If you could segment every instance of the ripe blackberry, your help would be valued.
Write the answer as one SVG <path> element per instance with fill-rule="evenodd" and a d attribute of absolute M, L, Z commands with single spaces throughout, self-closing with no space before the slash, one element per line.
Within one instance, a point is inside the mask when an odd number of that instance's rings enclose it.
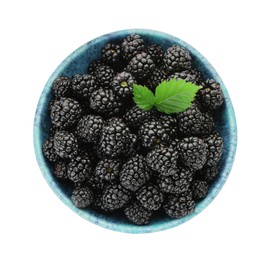
<path fill-rule="evenodd" d="M 205 166 L 200 170 L 196 172 L 197 178 L 206 181 L 208 183 L 210 183 L 214 181 L 218 177 L 219 173 L 219 168 L 216 164 L 215 166 Z"/>
<path fill-rule="evenodd" d="M 184 217 L 194 212 L 195 208 L 195 203 L 193 199 L 192 198 L 192 194 L 190 190 L 188 190 L 183 193 L 176 195 L 169 196 L 168 200 L 164 203 L 163 207 L 167 215 L 171 217 L 172 218 L 179 218 Z"/>
<path fill-rule="evenodd" d="M 155 65 L 153 60 L 152 60 L 150 55 L 144 52 L 138 54 L 134 57 L 131 60 L 128 64 L 126 70 L 134 76 L 136 80 L 142 80 L 148 77 L 152 73 L 155 68 Z"/>
<path fill-rule="evenodd" d="M 193 178 L 193 173 L 190 169 L 182 167 L 177 169 L 179 170 L 178 171 L 168 176 L 160 175 L 157 181 L 160 189 L 162 192 L 178 194 L 182 193 L 189 189 L 190 184 Z"/>
<path fill-rule="evenodd" d="M 110 212 L 111 210 L 106 208 L 103 202 L 103 198 L 102 193 L 95 193 L 95 196 L 94 201 L 92 205 L 92 208 L 100 211 L 106 212 Z"/>
<path fill-rule="evenodd" d="M 100 175 L 96 175 L 94 171 L 93 174 L 90 175 L 88 180 L 86 182 L 89 187 L 96 193 L 94 194 L 100 194 L 105 188 L 108 184 L 105 180 L 101 179 Z"/>
<path fill-rule="evenodd" d="M 183 112 L 177 114 L 178 126 L 179 131 L 184 135 L 187 136 L 197 136 L 209 134 L 211 132 L 213 125 L 213 119 L 207 114 L 202 113 L 197 104 L 195 102 L 192 106 Z"/>
<path fill-rule="evenodd" d="M 102 53 L 102 57 L 105 62 L 111 65 L 114 64 L 119 63 L 121 59 L 121 47 L 118 45 L 112 43 L 108 43 L 103 47 L 101 51 Z"/>
<path fill-rule="evenodd" d="M 96 80 L 96 84 L 100 87 L 109 88 L 112 82 L 115 75 L 115 74 L 114 70 L 110 67 L 106 65 L 101 65 L 97 67 L 94 72 L 93 71 Z"/>
<path fill-rule="evenodd" d="M 72 90 L 75 96 L 79 98 L 89 98 L 94 91 L 97 90 L 97 87 L 95 79 L 93 75 L 87 74 L 76 74 L 72 79 Z"/>
<path fill-rule="evenodd" d="M 95 176 L 99 176 L 100 178 L 101 179 L 106 181 L 111 182 L 115 181 L 119 176 L 121 164 L 120 160 L 116 160 L 104 158 L 97 163 L 94 173 Z"/>
<path fill-rule="evenodd" d="M 122 44 L 121 47 L 124 59 L 128 61 L 137 54 L 144 50 L 144 42 L 142 38 L 138 35 L 134 34 L 131 34 L 124 39 Z"/>
<path fill-rule="evenodd" d="M 206 109 L 210 110 L 214 110 L 221 106 L 223 104 L 224 100 L 224 95 L 221 88 L 219 83 L 216 82 L 212 79 L 208 79 L 206 82 L 201 84 L 203 88 L 198 91 L 198 98 L 201 103 L 204 107 Z"/>
<path fill-rule="evenodd" d="M 168 77 L 167 80 L 173 79 L 174 78 L 178 80 L 184 80 L 188 82 L 190 82 L 197 85 L 201 83 L 202 79 L 200 72 L 194 69 L 190 69 L 192 70 L 186 70 L 179 72 L 175 72 Z"/>
<path fill-rule="evenodd" d="M 207 160 L 206 164 L 209 166 L 213 166 L 217 165 L 220 160 L 221 157 L 223 152 L 223 140 L 221 136 L 220 136 L 218 132 L 214 131 L 211 135 L 204 139 L 204 141 L 208 146 Z"/>
<path fill-rule="evenodd" d="M 149 152 L 146 157 L 146 161 L 148 165 L 152 170 L 157 172 L 162 175 L 168 176 L 169 175 L 175 174 L 178 170 L 177 161 L 178 163 L 178 156 L 179 158 L 178 152 L 170 147 L 160 146 Z"/>
<path fill-rule="evenodd" d="M 173 137 L 176 136 L 177 132 L 177 120 L 175 116 L 165 114 L 161 114 L 160 116 L 159 114 L 158 120 L 161 124 L 169 136 Z"/>
<path fill-rule="evenodd" d="M 56 97 L 60 98 L 61 97 L 66 97 L 70 94 L 71 86 L 71 79 L 63 76 L 56 79 L 53 84 L 53 92 L 55 96 Z"/>
<path fill-rule="evenodd" d="M 137 128 L 141 126 L 144 123 L 150 121 L 154 118 L 154 114 L 153 110 L 146 111 L 141 109 L 137 106 L 135 105 L 127 111 L 125 115 L 124 114 L 123 119 L 128 126 L 133 128 Z"/>
<path fill-rule="evenodd" d="M 131 98 L 133 95 L 133 84 L 137 82 L 135 80 L 133 77 L 130 73 L 124 71 L 120 73 L 115 76 L 112 82 L 112 88 L 115 93 L 120 97 L 124 99 L 127 98 Z"/>
<path fill-rule="evenodd" d="M 77 188 L 72 192 L 71 199 L 74 205 L 78 208 L 85 208 L 89 206 L 89 205 L 93 203 L 94 199 L 94 195 L 92 190 L 87 187 L 79 187 L 81 188 Z"/>
<path fill-rule="evenodd" d="M 112 184 L 108 186 L 103 190 L 102 198 L 105 208 L 109 209 L 110 210 L 115 210 L 121 208 L 126 205 L 129 201 L 131 197 L 129 191 L 127 190 L 119 184 Z"/>
<path fill-rule="evenodd" d="M 172 46 L 168 48 L 164 55 L 164 61 L 166 68 L 169 72 L 173 72 L 185 70 L 191 68 L 191 62 L 192 58 L 188 50 L 184 48 L 177 45 L 172 45 Z"/>
<path fill-rule="evenodd" d="M 147 45 L 146 51 L 152 58 L 156 65 L 158 65 L 162 63 L 163 59 L 164 53 L 162 49 L 159 45 L 153 44 L 148 46 Z"/>
<path fill-rule="evenodd" d="M 180 143 L 179 144 L 179 149 L 181 161 L 183 164 L 195 170 L 199 170 L 203 167 L 207 160 L 207 155 L 208 147 L 206 143 L 201 139 L 197 137 L 189 137 L 182 139 Z"/>
<path fill-rule="evenodd" d="M 47 159 L 51 162 L 55 162 L 59 160 L 59 157 L 54 147 L 54 137 L 52 136 L 53 137 L 49 137 L 43 144 L 43 148 L 42 146 L 43 153 Z"/>
<path fill-rule="evenodd" d="M 80 183 L 85 181 L 88 180 L 90 175 L 92 171 L 92 165 L 91 161 L 89 157 L 86 153 L 81 152 L 76 156 L 71 159 L 67 166 L 67 170 L 68 178 L 75 183 Z"/>
<path fill-rule="evenodd" d="M 193 180 L 193 182 L 191 184 L 191 189 L 193 198 L 196 200 L 204 199 L 206 196 L 208 192 L 208 185 L 206 181 L 195 179 L 197 180 Z"/>
<path fill-rule="evenodd" d="M 128 143 L 127 141 L 124 149 L 123 156 L 126 158 L 128 158 L 134 155 L 140 147 L 139 144 L 138 139 L 136 134 L 129 134 L 128 139 L 127 137 L 128 141 Z"/>
<path fill-rule="evenodd" d="M 124 212 L 127 218 L 132 222 L 138 225 L 144 225 L 149 224 L 151 217 L 153 212 L 144 208 L 139 202 L 136 201 L 124 209 Z"/>
<path fill-rule="evenodd" d="M 73 133 L 70 133 L 66 131 L 57 131 L 54 136 L 54 147 L 56 154 L 62 158 L 71 158 L 75 156 L 77 154 L 78 150 L 78 143 L 77 139 Z"/>
<path fill-rule="evenodd" d="M 97 148 L 99 153 L 103 156 L 101 157 L 117 158 L 124 155 L 124 154 L 127 144 L 131 142 L 130 137 L 130 132 L 128 128 L 123 122 L 121 119 L 117 118 L 113 118 L 109 120 L 108 120 L 107 124 L 105 124 L 101 133 L 101 136 L 100 141 Z"/>
<path fill-rule="evenodd" d="M 151 184 L 147 184 L 149 185 L 143 187 L 138 191 L 137 196 L 136 196 L 138 200 L 142 205 L 145 209 L 150 210 L 158 210 L 161 206 L 163 202 L 164 199 L 163 194 L 156 185 Z"/>
<path fill-rule="evenodd" d="M 89 74 L 93 74 L 94 72 L 99 66 L 104 65 L 105 65 L 104 61 L 100 59 L 101 60 L 95 60 L 90 63 L 88 68 L 88 72 Z"/>
<path fill-rule="evenodd" d="M 166 74 L 162 71 L 159 69 L 155 69 L 150 75 L 147 79 L 146 84 L 146 86 L 152 90 L 153 91 L 155 91 L 156 87 L 163 81 L 166 80 Z"/>
<path fill-rule="evenodd" d="M 159 122 L 155 121 L 150 121 L 152 122 L 147 122 L 142 125 L 139 129 L 138 136 L 139 134 L 139 138 L 141 141 L 142 146 L 146 148 L 152 149 L 156 146 L 160 144 L 164 144 L 168 143 L 169 139 L 169 134 L 168 136 L 167 132 L 163 126 Z"/>
<path fill-rule="evenodd" d="M 132 157 L 124 164 L 120 173 L 120 182 L 123 187 L 132 191 L 136 191 L 146 183 L 150 178 L 150 173 L 149 168 L 148 168 L 143 156 L 136 154 L 136 155 Z"/>
<path fill-rule="evenodd" d="M 76 100 L 69 98 L 62 97 L 60 100 L 55 100 L 52 105 L 51 108 L 50 114 L 51 120 L 54 125 L 60 129 L 66 129 L 71 127 L 75 125 L 81 116 L 82 112 L 81 106 L 80 105 Z"/>
<path fill-rule="evenodd" d="M 91 142 L 96 143 L 99 141 L 99 137 L 102 129 L 103 127 L 104 122 L 101 116 L 91 115 L 87 115 L 83 117 L 82 117 L 78 123 L 77 125 L 76 132 L 76 133 L 81 140 L 85 142 Z"/>
<path fill-rule="evenodd" d="M 59 179 L 66 180 L 68 179 L 67 170 L 67 165 L 65 161 L 59 161 L 56 165 L 55 163 L 54 170 L 54 175 Z"/>
<path fill-rule="evenodd" d="M 121 110 L 123 105 L 122 104 L 118 98 L 111 89 L 103 89 L 101 88 L 93 92 L 90 98 L 90 108 L 95 112 L 101 115 L 109 117 L 115 115 L 119 114 Z"/>

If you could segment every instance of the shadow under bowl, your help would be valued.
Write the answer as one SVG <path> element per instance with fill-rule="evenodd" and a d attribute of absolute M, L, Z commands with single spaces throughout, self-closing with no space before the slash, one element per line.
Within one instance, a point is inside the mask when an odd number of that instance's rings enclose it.
<path fill-rule="evenodd" d="M 195 49 L 183 41 L 173 36 L 161 32 L 142 29 L 133 29 L 114 32 L 97 38 L 84 44 L 68 56 L 56 69 L 47 82 L 40 97 L 35 116 L 34 123 L 34 147 L 37 160 L 42 173 L 47 182 L 56 195 L 70 208 L 79 215 L 89 221 L 105 228 L 117 231 L 129 233 L 142 233 L 155 232 L 171 228 L 182 224 L 191 219 L 198 214 L 212 202 L 223 186 L 227 179 L 232 167 L 236 151 L 237 141 L 237 126 L 233 106 L 227 90 L 219 75 L 207 60 Z M 219 113 L 218 117 L 215 118 L 216 126 L 224 141 L 224 151 L 220 163 L 220 174 L 218 178 L 211 187 L 206 198 L 196 204 L 195 212 L 185 217 L 178 219 L 172 219 L 162 214 L 157 216 L 149 225 L 143 226 L 137 226 L 129 222 L 123 217 L 116 215 L 112 216 L 103 214 L 89 209 L 79 209 L 75 207 L 71 201 L 70 196 L 72 191 L 69 185 L 64 184 L 55 178 L 52 167 L 43 155 L 42 148 L 43 142 L 47 139 L 51 125 L 49 114 L 47 108 L 52 96 L 52 86 L 55 79 L 60 76 L 64 76 L 71 77 L 76 74 L 86 74 L 90 62 L 100 58 L 101 49 L 106 43 L 111 42 L 119 43 L 128 35 L 133 33 L 141 35 L 146 44 L 158 44 L 165 50 L 170 46 L 174 44 L 179 45 L 189 50 L 193 59 L 193 63 L 201 73 L 204 79 L 211 78 L 220 83 L 225 97 L 225 101 Z"/>

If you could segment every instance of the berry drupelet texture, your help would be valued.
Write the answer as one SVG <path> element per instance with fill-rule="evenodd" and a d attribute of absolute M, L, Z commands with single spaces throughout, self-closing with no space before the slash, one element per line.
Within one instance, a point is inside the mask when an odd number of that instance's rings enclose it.
<path fill-rule="evenodd" d="M 120 181 L 121 185 L 127 189 L 128 189 L 135 192 L 136 191 L 146 183 L 150 178 L 150 172 L 143 156 L 136 154 L 127 161 L 123 166 L 120 175 Z"/>
<path fill-rule="evenodd" d="M 70 93 L 71 89 L 72 82 L 70 78 L 68 77 L 63 77 L 63 76 L 56 79 L 53 84 L 53 92 L 55 96 L 56 97 L 60 98 L 61 97 L 68 97 Z"/>
<path fill-rule="evenodd" d="M 52 123 L 57 127 L 61 129 L 67 129 L 74 126 L 80 118 L 82 113 L 82 109 L 81 106 L 78 101 L 75 100 L 71 98 L 67 98 L 63 97 L 58 100 L 55 100 L 52 104 L 50 110 L 50 115 Z"/>
<path fill-rule="evenodd" d="M 127 98 L 131 98 L 133 95 L 133 84 L 137 83 L 136 82 L 133 76 L 129 73 L 124 71 L 125 72 L 118 73 L 114 78 L 111 85 L 114 92 L 120 97 L 124 99 Z"/>
<path fill-rule="evenodd" d="M 124 59 L 128 61 L 137 54 L 144 50 L 144 40 L 139 35 L 135 34 L 131 34 L 124 39 L 122 44 L 121 47 Z"/>
<path fill-rule="evenodd" d="M 137 225 L 145 225 L 150 223 L 151 217 L 153 212 L 144 208 L 139 202 L 135 201 L 124 209 L 125 216 L 133 223 Z"/>
<path fill-rule="evenodd" d="M 93 204 L 94 198 L 94 194 L 92 190 L 87 187 L 79 187 L 74 190 L 71 196 L 71 199 L 74 205 L 78 208 L 84 208 L 88 207 L 92 202 Z"/>
<path fill-rule="evenodd" d="M 179 142 L 179 147 L 181 162 L 185 165 L 195 170 L 198 170 L 202 168 L 205 164 L 207 160 L 207 149 L 208 147 L 206 143 L 201 139 L 197 137 L 188 137 L 183 139 L 182 139 L 180 143 Z"/>
<path fill-rule="evenodd" d="M 104 121 L 102 117 L 101 116 L 91 115 L 87 115 L 83 117 L 80 120 L 77 125 L 76 132 L 76 133 L 81 140 L 85 142 L 90 142 L 97 143 L 99 140 L 100 134 L 104 124 Z"/>

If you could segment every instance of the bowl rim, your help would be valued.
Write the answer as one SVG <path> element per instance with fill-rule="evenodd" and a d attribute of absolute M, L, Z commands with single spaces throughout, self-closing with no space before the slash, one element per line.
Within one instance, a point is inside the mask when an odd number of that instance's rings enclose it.
<path fill-rule="evenodd" d="M 184 223 L 197 215 L 209 205 L 216 197 L 225 183 L 230 173 L 235 157 L 237 145 L 237 127 L 235 114 L 229 94 L 222 80 L 216 71 L 206 58 L 190 45 L 177 37 L 158 31 L 146 29 L 126 29 L 103 35 L 83 44 L 64 59 L 52 74 L 46 84 L 39 99 L 34 120 L 33 139 L 36 158 L 40 169 L 46 181 L 53 191 L 60 199 L 67 206 L 80 216 L 89 221 L 104 228 L 125 233 L 145 233 L 156 232 L 172 228 Z M 231 137 L 228 154 L 225 165 L 219 180 L 209 192 L 206 198 L 196 205 L 195 211 L 191 214 L 185 217 L 178 219 L 169 219 L 171 220 L 151 225 L 141 226 L 121 224 L 117 222 L 109 221 L 105 219 L 97 217 L 84 210 L 76 208 L 63 192 L 58 187 L 53 180 L 52 175 L 49 169 L 46 165 L 45 159 L 42 152 L 41 134 L 41 130 L 40 126 L 42 117 L 42 108 L 46 97 L 51 88 L 53 81 L 56 77 L 67 65 L 71 61 L 84 52 L 86 47 L 92 42 L 102 41 L 109 38 L 111 34 L 117 37 L 122 37 L 128 34 L 133 34 L 146 35 L 147 37 L 151 37 L 155 36 L 168 39 L 188 49 L 193 56 L 197 56 L 212 75 L 216 81 L 220 82 L 224 95 L 228 117 L 229 131 Z"/>

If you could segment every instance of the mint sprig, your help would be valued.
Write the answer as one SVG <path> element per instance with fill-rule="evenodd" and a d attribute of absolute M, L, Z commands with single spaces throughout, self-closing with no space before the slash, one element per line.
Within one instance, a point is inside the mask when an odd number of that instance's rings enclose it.
<path fill-rule="evenodd" d="M 192 83 L 181 80 L 172 79 L 169 81 L 164 81 L 156 87 L 155 96 L 147 87 L 135 84 L 133 86 L 134 101 L 138 107 L 144 110 L 149 110 L 154 107 L 159 111 L 168 114 L 177 113 L 182 112 L 191 107 L 197 92 L 200 88 L 200 87 Z"/>

